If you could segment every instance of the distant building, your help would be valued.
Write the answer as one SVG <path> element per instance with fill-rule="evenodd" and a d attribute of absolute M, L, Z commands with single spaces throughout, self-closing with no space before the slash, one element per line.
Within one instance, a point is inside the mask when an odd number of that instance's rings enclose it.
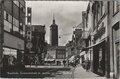
<path fill-rule="evenodd" d="M 46 31 L 45 30 L 45 25 L 31 25 L 30 27 L 32 34 L 31 38 L 32 37 L 31 39 L 32 47 L 30 51 L 30 53 L 26 53 L 27 55 L 25 56 L 30 56 L 35 57 L 37 55 L 39 59 L 39 63 L 41 63 L 44 59 L 46 52 L 46 48 L 45 35 Z"/>
<path fill-rule="evenodd" d="M 58 46 L 58 25 L 55 24 L 55 18 L 53 16 L 53 23 L 50 27 L 50 42 L 51 46 Z"/>
<path fill-rule="evenodd" d="M 45 34 L 46 30 L 45 32 L 45 26 L 43 25 L 33 25 L 31 26 L 32 30 L 32 43 L 33 45 L 31 51 L 35 52 L 33 53 L 43 53 L 44 46 L 45 40 Z M 38 51 L 40 47 L 40 51 L 38 52 Z"/>
<path fill-rule="evenodd" d="M 66 47 L 64 46 L 55 46 L 53 47 L 49 47 L 47 51 L 46 60 L 54 60 L 56 62 L 53 64 L 60 65 L 64 64 L 63 63 L 63 60 L 67 59 L 66 58 Z M 60 64 L 60 63 L 61 63 L 62 64 Z"/>

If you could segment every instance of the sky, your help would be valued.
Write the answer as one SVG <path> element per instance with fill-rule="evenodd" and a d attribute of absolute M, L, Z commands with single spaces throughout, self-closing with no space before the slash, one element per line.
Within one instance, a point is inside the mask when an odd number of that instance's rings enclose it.
<path fill-rule="evenodd" d="M 32 24 L 35 25 L 45 25 L 46 29 L 45 41 L 46 40 L 49 44 L 50 42 L 50 26 L 52 23 L 53 19 L 53 15 L 54 13 L 56 23 L 58 26 L 58 33 L 59 37 L 62 37 L 58 39 L 60 47 L 61 46 L 64 45 L 69 41 L 71 41 L 74 28 L 72 27 L 74 27 L 81 23 L 82 21 L 82 11 L 86 11 L 86 10 L 88 3 L 87 1 L 27 1 L 26 4 L 27 7 L 31 7 L 32 9 Z"/>

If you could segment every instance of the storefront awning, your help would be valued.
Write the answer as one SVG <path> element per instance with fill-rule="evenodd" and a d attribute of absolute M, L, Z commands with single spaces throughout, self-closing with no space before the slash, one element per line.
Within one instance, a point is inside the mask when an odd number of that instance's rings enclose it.
<path fill-rule="evenodd" d="M 88 49 L 98 45 L 102 43 L 102 42 L 106 40 L 104 39 L 100 41 L 95 44 L 92 45 L 85 48 L 82 49 L 84 50 L 88 50 Z"/>

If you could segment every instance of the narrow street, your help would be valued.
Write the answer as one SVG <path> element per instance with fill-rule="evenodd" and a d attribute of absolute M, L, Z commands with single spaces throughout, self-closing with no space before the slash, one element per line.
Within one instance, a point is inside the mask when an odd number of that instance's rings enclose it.
<path fill-rule="evenodd" d="M 61 78 L 70 79 L 120 79 L 120 0 L 116 0 L 112 1 L 108 0 L 103 0 L 99 1 L 95 0 L 41 0 L 0 0 L 0 78 L 30 78 L 53 79 L 63 79 Z"/>

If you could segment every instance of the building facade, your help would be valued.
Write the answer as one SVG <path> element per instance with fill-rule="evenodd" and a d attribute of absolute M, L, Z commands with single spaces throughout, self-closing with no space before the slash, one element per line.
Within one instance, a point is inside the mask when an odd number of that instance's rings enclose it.
<path fill-rule="evenodd" d="M 63 65 L 63 60 L 66 60 L 67 56 L 66 58 L 66 47 L 64 46 L 53 46 L 55 47 L 51 46 L 47 49 L 46 61 L 53 61 L 55 62 L 51 64 L 58 65 Z"/>
<path fill-rule="evenodd" d="M 3 16 L 1 23 L 2 24 L 1 28 L 2 27 L 1 31 L 3 32 L 1 36 L 3 36 L 2 39 L 3 39 L 2 43 L 3 43 L 1 47 L 2 47 L 3 50 L 1 54 L 3 60 L 4 56 L 5 57 L 7 58 L 7 62 L 3 62 L 5 61 L 2 62 L 4 68 L 4 64 L 7 64 L 8 66 L 15 65 L 14 63 L 19 64 L 22 62 L 22 53 L 24 53 L 24 49 L 25 33 L 25 17 L 26 9 L 25 0 L 5 0 L 5 1 L 3 0 L 2 3 L 2 7 L 1 11 L 2 9 L 2 15 L 0 16 Z M 18 61 L 14 62 L 12 61 L 12 59 L 16 59 Z"/>
<path fill-rule="evenodd" d="M 83 30 L 84 28 L 83 37 L 85 32 L 88 32 L 86 40 L 85 38 L 86 43 L 85 50 L 86 54 L 83 54 L 90 59 L 91 63 L 91 70 L 96 73 L 100 75 L 105 76 L 109 78 L 110 77 L 114 79 L 118 79 L 120 78 L 119 74 L 120 75 L 119 71 L 120 67 L 119 63 L 120 55 L 118 52 L 119 52 L 119 43 L 120 39 L 119 30 L 119 25 L 120 17 L 119 19 L 120 13 L 120 9 L 119 2 L 117 1 L 90 1 L 87 8 L 86 12 L 84 12 L 83 19 Z"/>
<path fill-rule="evenodd" d="M 58 46 L 56 49 L 56 64 L 58 65 L 63 65 L 63 61 L 66 60 L 66 47 L 64 46 Z M 61 63 L 62 64 L 60 64 L 60 63 Z"/>
<path fill-rule="evenodd" d="M 46 48 L 45 35 L 46 31 L 45 30 L 45 26 L 43 25 L 31 25 L 30 27 L 32 34 L 31 38 L 32 36 L 31 41 L 31 49 L 29 53 L 26 53 L 25 57 L 26 55 L 26 58 L 30 58 L 30 57 L 34 59 L 36 57 L 38 57 L 39 61 L 37 62 L 40 64 L 44 61 L 45 55 L 47 52 L 46 53 Z M 27 60 L 29 61 L 29 59 L 24 59 Z M 29 44 L 28 42 L 28 46 L 29 48 Z M 36 63 L 34 62 L 33 62 L 34 64 Z"/>
<path fill-rule="evenodd" d="M 113 76 L 114 79 L 120 79 L 120 34 L 119 36 L 120 30 L 120 8 L 119 4 L 120 6 L 120 1 L 119 0 L 117 1 L 113 1 L 109 2 L 109 14 L 108 21 L 109 31 L 108 35 L 109 33 L 110 47 L 110 52 L 109 57 L 110 55 L 109 59 L 110 57 L 110 76 Z"/>

